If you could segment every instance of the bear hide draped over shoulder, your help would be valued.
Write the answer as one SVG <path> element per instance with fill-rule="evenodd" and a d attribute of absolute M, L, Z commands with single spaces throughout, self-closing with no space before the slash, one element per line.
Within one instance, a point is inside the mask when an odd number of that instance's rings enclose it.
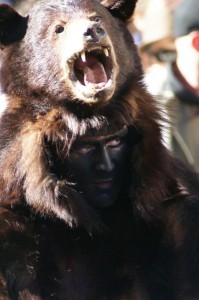
<path fill-rule="evenodd" d="M 162 116 L 157 108 L 155 100 L 146 90 L 142 81 L 143 74 L 140 60 L 131 35 L 125 26 L 133 14 L 137 2 L 132 0 L 103 0 L 41 0 L 34 4 L 28 16 L 23 17 L 8 5 L 0 5 L 0 35 L 1 55 L 0 84 L 1 93 L 0 101 L 6 101 L 0 122 L 0 299 L 26 299 L 38 300 L 43 299 L 76 300 L 146 300 L 150 299 L 189 300 L 197 299 L 199 292 L 199 229 L 198 176 L 172 157 L 163 145 L 161 138 Z M 55 147 L 62 160 L 69 152 L 73 141 L 89 132 L 123 126 L 127 126 L 132 137 L 136 142 L 132 144 L 129 177 L 131 181 L 117 205 L 102 213 L 91 207 L 86 201 L 65 178 L 61 178 L 51 150 Z"/>
<path fill-rule="evenodd" d="M 56 4 L 54 1 L 40 1 L 35 4 L 27 17 L 22 17 L 10 7 L 6 5 L 1 6 L 1 40 L 3 56 L 1 70 L 1 86 L 2 96 L 7 102 L 7 107 L 1 119 L 1 168 L 7 171 L 2 174 L 1 183 L 2 187 L 0 192 L 4 201 L 11 199 L 14 192 L 15 202 L 25 195 L 26 202 L 41 214 L 55 215 L 70 225 L 80 223 L 87 227 L 98 226 L 97 216 L 87 204 L 82 202 L 75 191 L 67 184 L 66 180 L 58 181 L 56 174 L 51 174 L 44 145 L 46 139 L 55 144 L 61 143 L 65 153 L 76 136 L 82 135 L 92 128 L 100 128 L 107 124 L 117 122 L 128 125 L 136 122 L 131 114 L 131 106 L 137 104 L 129 102 L 131 90 L 139 90 L 136 86 L 141 78 L 141 66 L 130 35 L 127 31 L 122 21 L 111 16 L 108 10 L 119 16 L 120 8 L 122 20 L 134 11 L 135 1 L 105 1 L 106 8 L 97 1 L 61 1 Z M 132 114 L 136 114 L 136 106 Z M 72 200 L 66 200 L 66 195 Z"/>

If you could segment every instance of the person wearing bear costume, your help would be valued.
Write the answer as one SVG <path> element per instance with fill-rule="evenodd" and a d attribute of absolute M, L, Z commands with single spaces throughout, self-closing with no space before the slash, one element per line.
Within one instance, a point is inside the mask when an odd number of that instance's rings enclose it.
<path fill-rule="evenodd" d="M 6 5 L 0 5 L 1 77 L 1 100 L 6 102 L 0 122 L 0 300 L 26 299 L 35 300 L 47 299 L 72 300 L 129 300 L 168 299 L 193 300 L 199 297 L 199 225 L 198 176 L 173 157 L 164 146 L 161 137 L 162 115 L 157 108 L 155 101 L 142 83 L 143 73 L 139 57 L 126 24 L 133 14 L 136 2 L 131 0 L 59 0 L 40 0 L 34 5 L 28 16 L 22 17 L 12 8 Z"/>

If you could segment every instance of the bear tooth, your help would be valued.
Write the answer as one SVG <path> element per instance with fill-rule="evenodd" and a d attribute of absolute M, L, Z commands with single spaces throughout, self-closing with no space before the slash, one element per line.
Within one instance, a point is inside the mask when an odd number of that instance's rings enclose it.
<path fill-rule="evenodd" d="M 108 49 L 106 48 L 104 48 L 104 52 L 106 57 L 110 56 L 109 55 Z"/>
<path fill-rule="evenodd" d="M 86 62 L 86 56 L 85 52 L 81 52 L 81 58 L 83 62 Z"/>

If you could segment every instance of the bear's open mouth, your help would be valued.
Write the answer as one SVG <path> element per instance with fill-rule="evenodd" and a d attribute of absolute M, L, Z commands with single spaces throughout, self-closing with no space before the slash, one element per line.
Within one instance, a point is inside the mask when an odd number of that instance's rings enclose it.
<path fill-rule="evenodd" d="M 93 49 L 83 51 L 76 56 L 73 66 L 76 79 L 81 85 L 91 89 L 99 90 L 110 87 L 112 83 L 113 64 L 111 58 L 109 49 L 106 47 L 101 47 Z"/>

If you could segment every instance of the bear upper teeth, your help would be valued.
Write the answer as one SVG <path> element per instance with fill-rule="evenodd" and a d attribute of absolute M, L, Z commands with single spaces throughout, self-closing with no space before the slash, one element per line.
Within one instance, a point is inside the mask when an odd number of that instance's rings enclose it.
<path fill-rule="evenodd" d="M 109 53 L 107 48 L 104 48 L 104 52 L 107 58 L 109 55 Z"/>
<path fill-rule="evenodd" d="M 81 58 L 83 62 L 86 62 L 86 55 L 84 50 L 82 53 L 81 51 Z"/>
<path fill-rule="evenodd" d="M 83 50 L 80 54 L 81 59 L 85 64 L 86 60 L 86 52 L 84 51 Z M 108 57 L 109 57 L 109 52 L 107 48 L 103 48 L 102 51 L 104 51 L 105 56 Z M 87 51 L 90 52 L 90 50 Z"/>

